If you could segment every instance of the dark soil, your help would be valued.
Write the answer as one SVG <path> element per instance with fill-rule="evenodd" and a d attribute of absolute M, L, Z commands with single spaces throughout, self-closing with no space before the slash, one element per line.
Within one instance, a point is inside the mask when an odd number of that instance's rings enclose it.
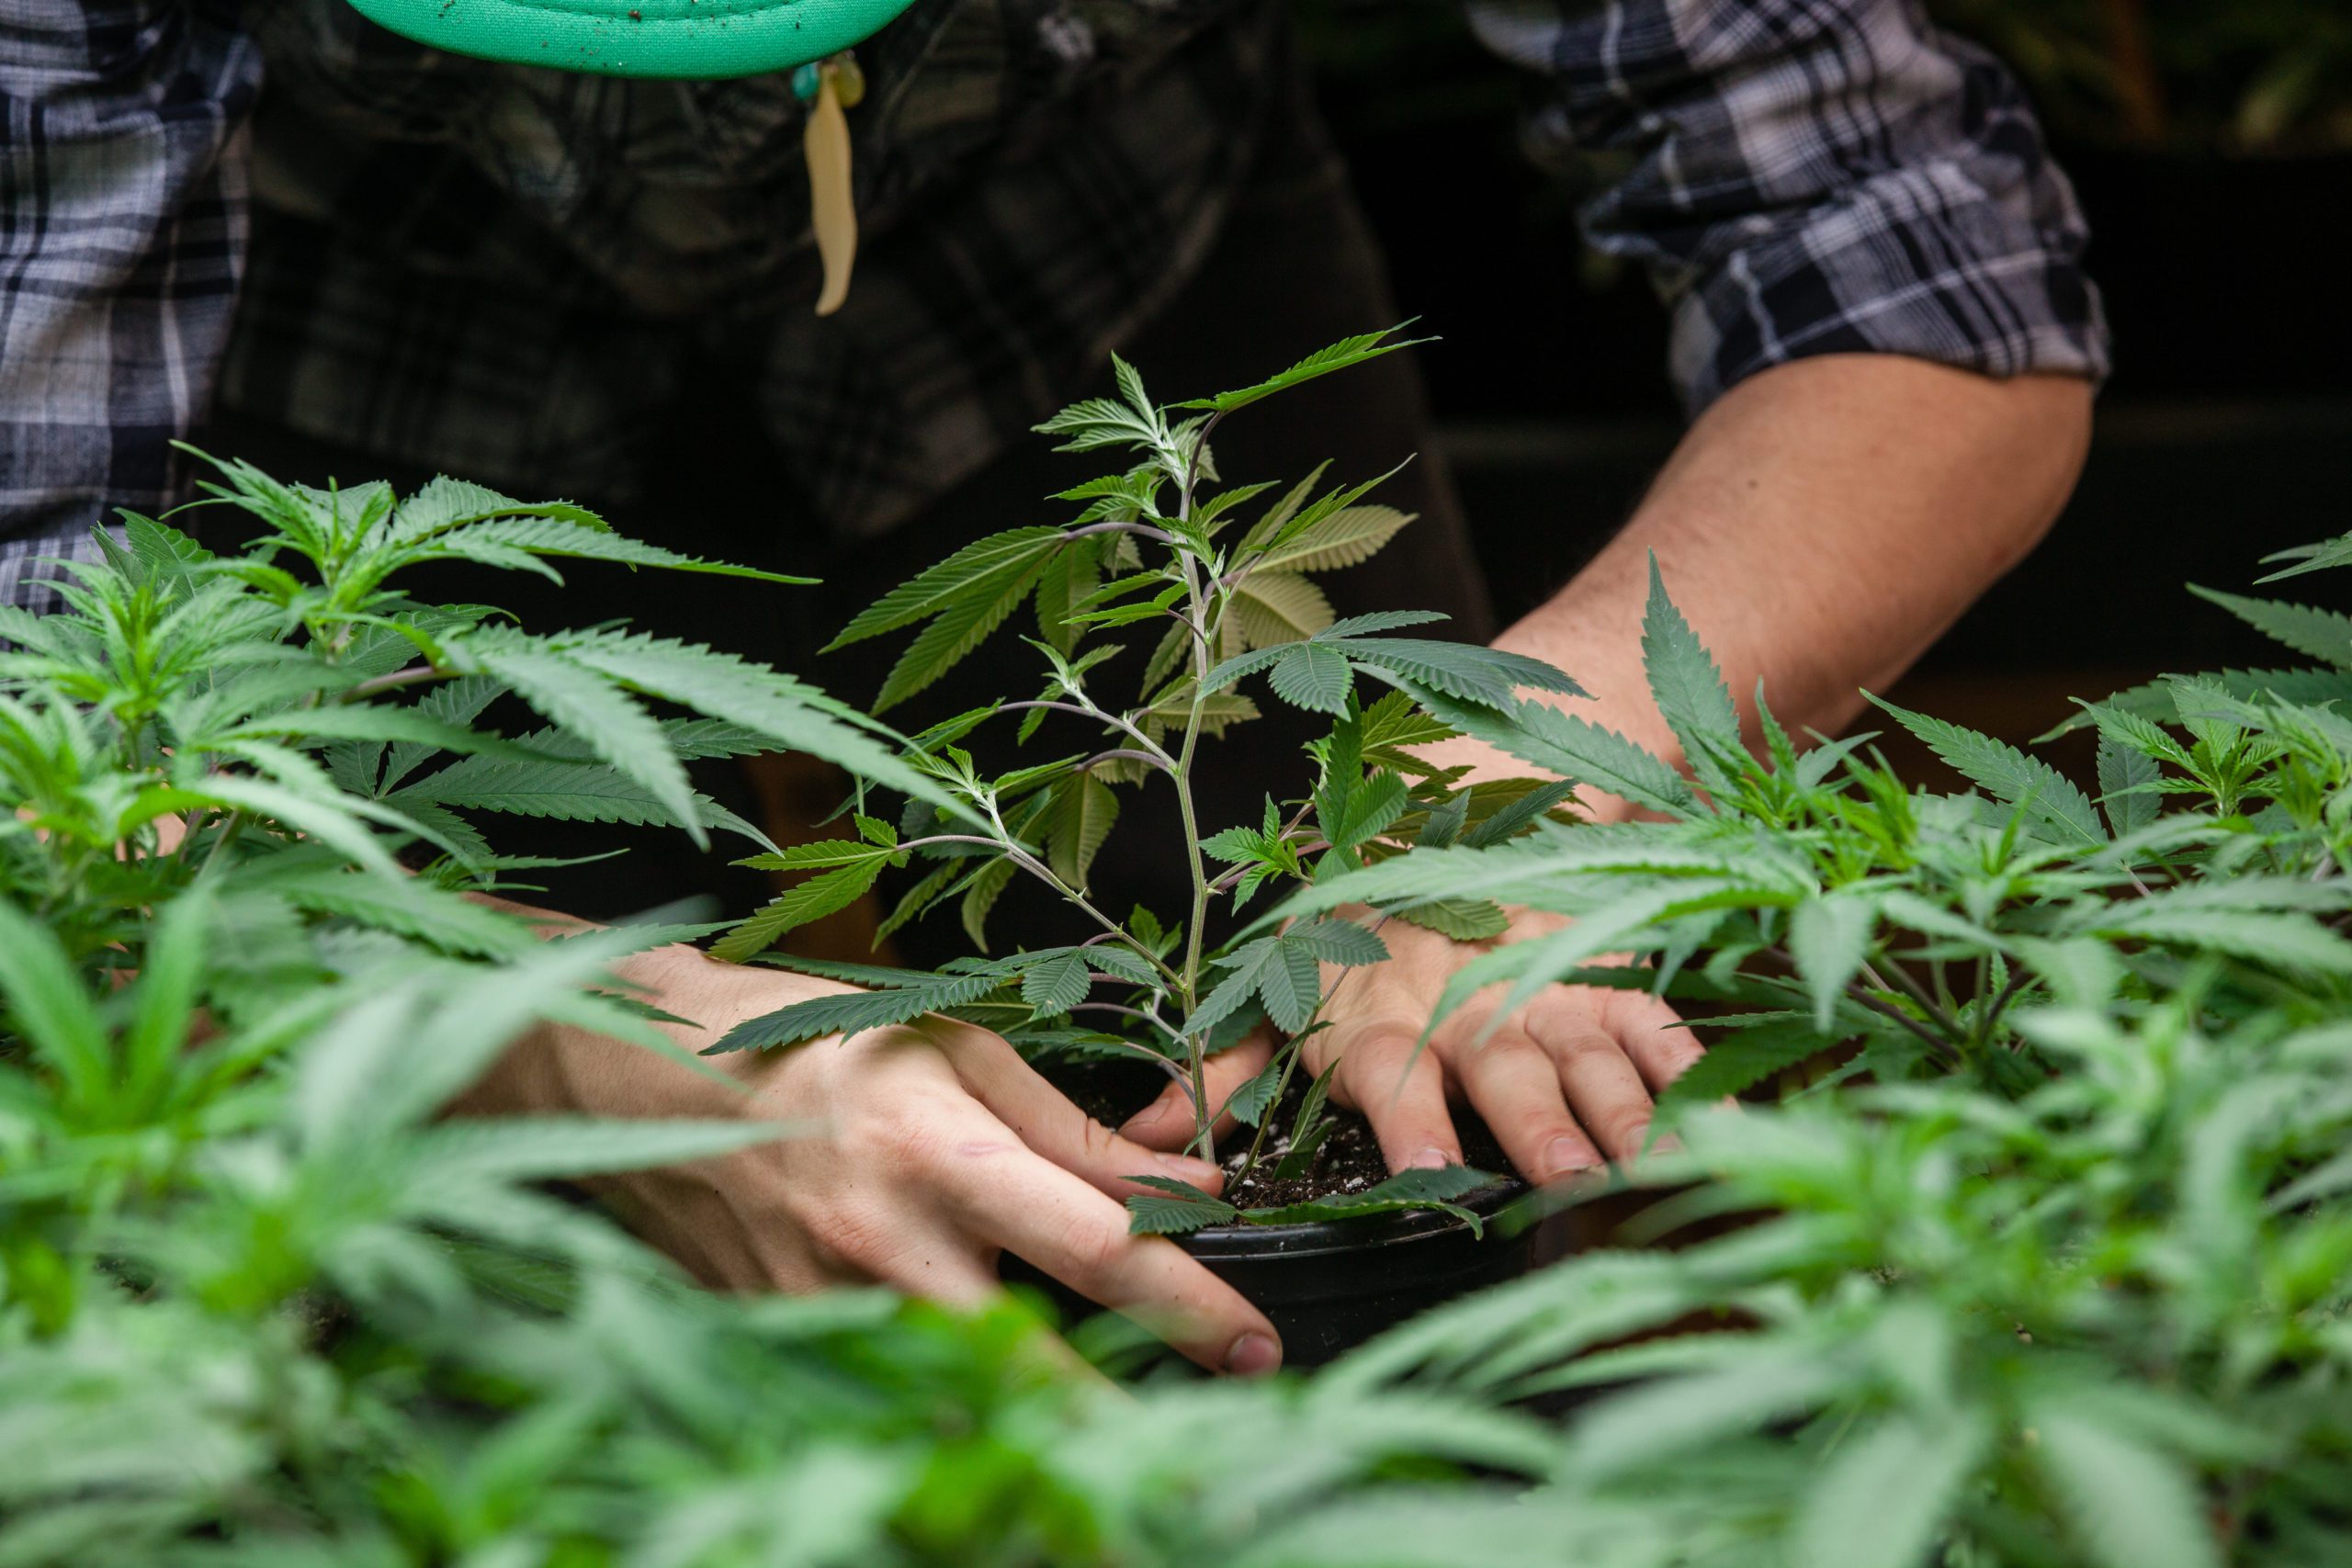
<path fill-rule="evenodd" d="M 1219 1141 L 1219 1157 L 1227 1176 L 1224 1198 L 1242 1208 L 1277 1207 L 1363 1191 L 1391 1175 L 1368 1121 L 1357 1111 L 1330 1106 L 1334 1125 L 1315 1156 L 1314 1168 L 1305 1176 L 1283 1181 L 1272 1180 L 1272 1170 L 1289 1145 L 1288 1131 L 1294 1124 L 1306 1088 L 1305 1074 L 1270 1115 L 1271 1128 L 1256 1170 L 1245 1181 L 1238 1179 L 1255 1130 L 1241 1127 Z M 1088 1062 L 1055 1064 L 1043 1069 L 1053 1082 L 1098 1121 L 1114 1129 L 1151 1101 L 1166 1080 L 1156 1071 L 1140 1064 Z M 1512 1167 L 1484 1122 L 1465 1105 L 1450 1107 L 1467 1165 L 1500 1176 L 1512 1174 Z"/>

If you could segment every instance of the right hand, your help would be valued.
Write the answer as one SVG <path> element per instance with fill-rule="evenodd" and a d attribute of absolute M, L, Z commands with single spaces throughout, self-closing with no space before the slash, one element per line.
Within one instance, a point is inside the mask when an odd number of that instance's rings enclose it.
<path fill-rule="evenodd" d="M 1138 1174 L 1170 1176 L 1214 1192 L 1222 1183 L 1216 1167 L 1144 1147 L 1091 1120 L 991 1032 L 935 1016 L 860 1035 L 713 1059 L 750 1092 L 740 1093 L 644 1050 L 556 1025 L 537 1033 L 470 1096 L 469 1110 L 571 1110 L 604 1115 L 740 1116 L 805 1124 L 808 1132 L 711 1160 L 608 1179 L 598 1185 L 635 1229 L 708 1284 L 731 1290 L 802 1292 L 851 1281 L 876 1281 L 953 1304 L 974 1304 L 997 1293 L 996 1256 L 1009 1250 L 1086 1297 L 1137 1320 L 1204 1368 L 1250 1375 L 1272 1371 L 1282 1358 L 1278 1336 L 1263 1314 L 1168 1239 L 1131 1235 L 1120 1197 L 1143 1190 L 1125 1179 Z M 688 1049 L 699 1049 L 740 1021 L 841 987 L 768 970 L 721 965 L 689 949 L 667 949 L 623 966 L 665 1010 L 706 1027 L 669 1030 Z"/>

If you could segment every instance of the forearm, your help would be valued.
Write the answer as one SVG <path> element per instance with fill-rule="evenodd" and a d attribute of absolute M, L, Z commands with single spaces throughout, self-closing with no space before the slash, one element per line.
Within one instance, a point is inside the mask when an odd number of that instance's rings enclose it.
<path fill-rule="evenodd" d="M 1792 730 L 1837 731 L 1860 708 L 1860 690 L 1889 685 L 1991 584 L 2039 542 L 2069 496 L 2088 445 L 2091 387 L 2066 376 L 1999 380 L 1895 355 L 1839 355 L 1804 360 L 1756 375 L 1720 399 L 1693 426 L 1624 530 L 1554 599 L 1504 632 L 1497 646 L 1544 659 L 1574 674 L 1597 698 L 1574 709 L 1679 761 L 1679 748 L 1645 692 L 1639 635 L 1653 552 L 1676 603 L 1712 651 L 1749 722 L 1759 678 L 1777 717 Z M 1523 764 L 1466 749 L 1448 761 L 1473 761 L 1483 772 L 1526 772 Z"/>

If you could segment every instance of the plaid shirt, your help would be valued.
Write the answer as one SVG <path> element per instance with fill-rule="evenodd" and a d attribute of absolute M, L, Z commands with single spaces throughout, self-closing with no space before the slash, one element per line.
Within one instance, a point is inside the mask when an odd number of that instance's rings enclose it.
<path fill-rule="evenodd" d="M 782 77 L 709 83 L 618 81 L 438 55 L 371 27 L 338 0 L 0 0 L 0 602 L 46 597 L 23 578 L 33 557 L 86 552 L 94 521 L 169 503 L 181 482 L 166 442 L 198 430 L 213 399 L 304 434 L 491 482 L 626 496 L 632 434 L 648 408 L 693 395 L 714 363 L 755 389 L 761 414 L 809 513 L 846 536 L 886 530 L 982 464 L 1088 376 L 1189 276 L 1277 117 L 1295 112 L 1273 0 L 922 0 L 860 51 L 871 88 L 852 119 L 865 249 L 847 310 L 819 321 L 799 106 Z M 1928 28 L 1913 0 L 1462 0 L 1480 38 L 1532 76 L 1530 149 L 1592 183 L 1584 218 L 1593 243 L 1646 263 L 1673 310 L 1672 368 L 1693 411 L 1758 368 L 1823 352 L 1899 352 L 1994 374 L 2105 371 L 2099 305 L 2079 265 L 2085 226 L 2012 78 L 1982 52 Z"/>

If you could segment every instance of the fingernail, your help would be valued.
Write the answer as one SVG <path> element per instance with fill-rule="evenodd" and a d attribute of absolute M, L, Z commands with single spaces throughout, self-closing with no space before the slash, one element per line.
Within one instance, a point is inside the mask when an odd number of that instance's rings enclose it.
<path fill-rule="evenodd" d="M 1282 1353 L 1277 1342 L 1266 1335 L 1250 1332 L 1235 1341 L 1225 1359 L 1225 1371 L 1229 1374 L 1245 1377 L 1261 1376 L 1272 1372 L 1281 1364 Z"/>
<path fill-rule="evenodd" d="M 1549 1180 L 1578 1171 L 1594 1168 L 1600 1163 L 1596 1155 L 1583 1139 L 1562 1135 L 1546 1145 L 1539 1156 L 1542 1179 Z"/>
<path fill-rule="evenodd" d="M 1441 1169 L 1448 1168 L 1455 1162 L 1444 1150 L 1432 1146 L 1419 1151 L 1408 1163 L 1408 1168 Z"/>
<path fill-rule="evenodd" d="M 1197 1186 L 1216 1179 L 1221 1173 L 1217 1167 L 1204 1160 L 1170 1155 L 1157 1156 L 1157 1163 L 1178 1179 Z"/>

